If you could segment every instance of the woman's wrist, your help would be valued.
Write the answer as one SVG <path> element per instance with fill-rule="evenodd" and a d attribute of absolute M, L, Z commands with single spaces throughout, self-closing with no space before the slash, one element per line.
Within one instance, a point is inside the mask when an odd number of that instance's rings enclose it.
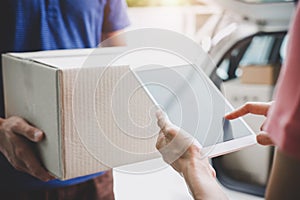
<path fill-rule="evenodd" d="M 199 192 L 206 190 L 205 186 L 207 182 L 213 181 L 214 177 L 213 177 L 211 172 L 210 171 L 208 162 L 204 160 L 201 160 L 197 158 L 192 158 L 194 159 L 190 159 L 183 163 L 184 165 L 182 168 L 182 173 L 188 185 L 190 190 L 193 194 L 194 198 L 197 199 L 196 197 L 200 195 L 197 194 L 199 193 L 203 194 L 203 192 Z"/>
<path fill-rule="evenodd" d="M 214 172 L 209 163 L 207 159 L 195 158 L 196 159 L 191 159 L 185 162 L 185 164 L 182 169 L 182 173 L 188 185 L 190 190 L 192 193 L 195 200 L 210 199 L 227 199 L 226 195 L 224 194 L 216 180 Z"/>
<path fill-rule="evenodd" d="M 201 158 L 201 156 L 192 156 L 191 158 L 187 159 L 182 162 L 182 173 L 183 175 L 188 177 L 194 174 L 194 173 L 198 173 L 202 174 L 202 176 L 206 175 L 214 179 L 214 175 L 213 168 L 211 167 L 207 158 Z"/>

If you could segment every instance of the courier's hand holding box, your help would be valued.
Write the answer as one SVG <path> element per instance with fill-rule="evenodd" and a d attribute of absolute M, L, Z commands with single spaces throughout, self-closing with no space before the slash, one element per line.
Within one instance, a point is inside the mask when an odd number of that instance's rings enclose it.
<path fill-rule="evenodd" d="M 114 167 L 159 157 L 158 153 L 155 148 L 156 135 L 159 131 L 155 119 L 151 119 L 150 111 L 156 112 L 153 103 L 143 89 L 139 87 L 139 83 L 131 71 L 128 65 L 122 65 L 107 67 L 105 63 L 112 59 L 115 52 L 120 52 L 123 48 L 108 48 L 104 49 L 66 50 L 30 53 L 11 53 L 3 55 L 3 69 L 6 117 L 16 115 L 22 117 L 45 132 L 46 136 L 44 141 L 39 146 L 40 154 L 45 167 L 56 176 L 61 179 L 68 179 L 101 171 Z"/>

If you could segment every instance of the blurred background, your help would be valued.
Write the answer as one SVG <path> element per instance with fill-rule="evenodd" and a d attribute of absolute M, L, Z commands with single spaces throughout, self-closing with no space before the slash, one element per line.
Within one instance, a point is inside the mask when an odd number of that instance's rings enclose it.
<path fill-rule="evenodd" d="M 288 40 L 288 29 L 295 6 L 294 1 L 290 0 L 163 0 L 127 0 L 129 16 L 131 21 L 131 25 L 128 30 L 140 28 L 163 28 L 181 33 L 198 43 L 214 62 L 214 66 L 210 66 L 210 71 L 205 72 L 235 108 L 240 106 L 249 101 L 267 102 L 272 100 L 273 92 L 276 85 L 277 78 L 286 54 L 286 44 Z M 226 191 L 230 199 L 259 200 L 263 198 L 273 160 L 274 147 L 264 147 L 256 145 L 237 152 L 229 154 L 212 159 L 212 163 L 217 172 L 217 178 Z M 167 196 L 163 199 L 187 199 L 187 189 L 181 179 L 174 174 L 171 181 L 170 170 L 165 172 L 161 171 L 150 175 L 132 177 L 135 183 L 133 187 L 139 187 L 141 192 L 146 193 L 139 185 L 148 180 L 153 183 L 157 177 L 160 181 L 169 192 L 175 187 L 173 196 L 167 192 L 159 191 Z M 249 115 L 243 118 L 251 129 L 257 133 L 266 118 Z M 115 180 L 126 185 L 129 176 L 116 172 L 117 176 Z M 123 195 L 128 194 L 127 199 L 134 199 L 134 195 L 130 196 L 127 189 L 116 186 Z M 153 191 L 148 199 L 155 199 L 158 189 L 149 184 Z"/>
<path fill-rule="evenodd" d="M 208 4 L 204 1 L 194 0 L 127 0 L 129 16 L 131 21 L 131 25 L 129 29 L 133 29 L 145 27 L 162 28 L 171 30 L 179 32 L 188 36 L 196 40 L 197 38 L 197 33 L 200 29 L 205 23 L 212 15 L 216 15 L 220 10 L 215 4 Z"/>

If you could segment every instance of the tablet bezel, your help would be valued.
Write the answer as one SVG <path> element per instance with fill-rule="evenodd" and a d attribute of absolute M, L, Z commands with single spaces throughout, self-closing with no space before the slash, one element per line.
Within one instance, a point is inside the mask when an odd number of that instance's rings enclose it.
<path fill-rule="evenodd" d="M 246 123 L 242 118 L 234 119 L 236 120 L 240 120 L 241 122 L 246 128 L 249 132 L 249 135 L 231 139 L 232 140 L 224 141 L 220 142 L 210 146 L 204 147 L 203 147 L 202 151 L 203 155 L 205 155 L 211 158 L 226 154 L 243 149 L 244 148 L 257 144 L 256 137 L 255 133 L 252 130 Z M 151 93 L 140 78 L 135 71 L 137 69 L 134 69 L 130 68 L 134 76 L 140 84 L 140 85 L 145 91 L 148 96 L 156 107 L 159 109 L 159 105 L 154 98 Z M 230 110 L 234 110 L 232 106 L 217 87 L 214 84 L 203 71 L 199 70 L 203 75 L 204 73 L 205 80 L 215 91 L 216 89 L 217 94 L 221 96 L 222 99 L 229 108 Z M 145 66 L 143 67 L 138 69 L 138 71 L 151 70 L 159 69 L 162 67 L 157 67 Z M 180 65 L 178 66 L 171 66 L 174 67 L 180 67 Z"/>

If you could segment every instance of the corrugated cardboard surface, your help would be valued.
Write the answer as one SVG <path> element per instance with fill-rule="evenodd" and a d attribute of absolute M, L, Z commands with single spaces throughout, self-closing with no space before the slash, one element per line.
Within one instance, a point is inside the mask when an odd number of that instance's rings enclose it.
<path fill-rule="evenodd" d="M 78 175 L 82 175 L 105 169 L 157 157 L 159 157 L 155 148 L 156 137 L 158 130 L 154 120 L 151 121 L 149 110 L 152 110 L 153 104 L 142 88 L 138 89 L 140 85 L 130 70 L 128 66 L 118 66 L 120 67 L 100 68 L 85 68 L 78 71 L 73 69 L 62 71 L 63 83 L 62 87 L 64 92 L 63 97 L 64 128 L 65 162 L 65 178 L 69 178 Z M 130 94 L 135 91 L 133 95 Z"/>
<path fill-rule="evenodd" d="M 3 63 L 5 94 L 7 116 L 19 115 L 45 132 L 47 138 L 40 145 L 42 159 L 47 169 L 61 179 L 66 179 L 97 172 L 113 167 L 158 157 L 159 155 L 155 147 L 156 138 L 158 130 L 154 116 L 155 108 L 153 103 L 140 85 L 128 66 L 117 66 L 106 68 L 101 65 L 101 58 L 96 67 L 86 67 L 80 66 L 75 58 L 80 54 L 84 63 L 97 64 L 97 60 L 90 62 L 84 61 L 88 56 L 78 50 L 56 51 L 19 54 L 12 54 L 5 56 Z"/>

